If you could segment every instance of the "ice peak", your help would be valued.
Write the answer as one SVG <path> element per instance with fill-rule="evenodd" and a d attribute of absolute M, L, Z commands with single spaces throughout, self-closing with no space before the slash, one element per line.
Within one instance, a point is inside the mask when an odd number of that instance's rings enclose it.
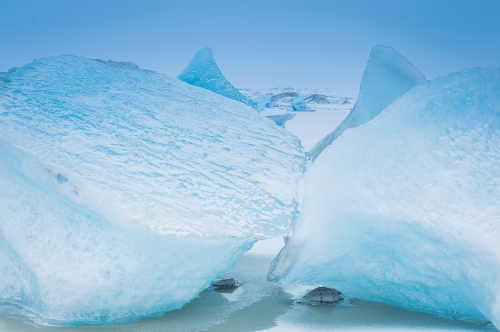
<path fill-rule="evenodd" d="M 197 86 L 234 100 L 241 102 L 255 108 L 257 107 L 254 103 L 239 92 L 224 76 L 217 65 L 211 48 L 206 47 L 199 50 L 188 65 L 177 77 L 179 79 L 191 85 Z"/>
<path fill-rule="evenodd" d="M 357 127 L 370 121 L 385 109 L 390 104 L 416 86 L 427 82 L 426 77 L 405 58 L 391 47 L 382 45 L 378 45 L 373 47 L 361 80 L 359 96 L 352 110 L 346 118 L 333 132 L 328 135 L 313 148 L 308 152 L 312 160 L 316 159 L 323 150 L 328 146 L 347 129 Z"/>
<path fill-rule="evenodd" d="M 195 54 L 195 55 L 192 60 L 193 61 L 206 61 L 212 63 L 216 66 L 214 57 L 212 49 L 210 47 L 206 47 L 201 49 Z"/>
<path fill-rule="evenodd" d="M 416 67 L 403 56 L 391 47 L 383 45 L 377 45 L 372 48 L 369 59 L 362 78 L 361 87 L 365 84 L 376 77 L 373 77 L 374 72 L 370 69 L 375 68 L 379 71 L 384 71 L 388 74 L 393 74 L 395 78 L 406 78 L 412 80 L 417 85 L 427 82 L 424 74 L 419 71 Z"/>

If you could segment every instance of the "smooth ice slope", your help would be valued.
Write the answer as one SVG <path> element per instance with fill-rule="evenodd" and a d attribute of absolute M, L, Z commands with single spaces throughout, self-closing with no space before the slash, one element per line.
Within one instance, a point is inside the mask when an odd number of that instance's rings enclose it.
<path fill-rule="evenodd" d="M 453 74 L 414 88 L 388 107 L 376 118 L 363 126 L 347 131 L 330 145 L 309 168 L 306 177 L 303 205 L 295 230 L 273 264 L 268 278 L 282 282 L 334 287 L 348 296 L 385 302 L 414 310 L 432 313 L 447 317 L 477 321 L 489 319 L 500 328 L 500 68 L 488 69 L 473 69 Z"/>
<path fill-rule="evenodd" d="M 354 128 L 368 122 L 378 115 L 383 109 L 407 92 L 413 87 L 427 82 L 424 75 L 417 69 L 406 59 L 392 48 L 387 46 L 379 45 L 372 48 L 361 82 L 359 96 L 352 110 L 343 122 L 332 132 L 314 146 L 308 153 L 311 159 L 315 160 L 321 152 L 346 130 L 350 128 Z"/>
<path fill-rule="evenodd" d="M 57 324 L 89 324 L 135 319 L 177 308 L 191 299 L 228 268 L 258 239 L 287 233 L 297 213 L 298 190 L 304 165 L 303 152 L 297 139 L 243 104 L 156 73 L 138 69 L 131 64 L 99 61 L 70 56 L 61 56 L 38 60 L 8 73 L 0 89 L 0 300 L 24 309 L 37 320 Z"/>
<path fill-rule="evenodd" d="M 228 81 L 226 79 L 220 70 L 215 61 L 212 50 L 208 47 L 205 47 L 197 52 L 189 64 L 177 78 L 191 85 L 197 86 L 211 91 L 231 99 L 233 99 L 248 105 L 254 108 L 258 108 L 256 104 L 244 96 Z"/>

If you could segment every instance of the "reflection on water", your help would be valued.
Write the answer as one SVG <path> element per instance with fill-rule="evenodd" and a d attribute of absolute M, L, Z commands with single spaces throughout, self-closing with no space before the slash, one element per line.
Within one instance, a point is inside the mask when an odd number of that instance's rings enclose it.
<path fill-rule="evenodd" d="M 160 317 L 144 319 L 138 322 L 97 327 L 52 327 L 40 326 L 15 315 L 0 314 L 0 331 L 78 332 L 131 331 L 182 331 L 235 332 L 267 330 L 273 331 L 307 331 L 316 330 L 323 331 L 341 329 L 369 330 L 380 328 L 393 328 L 398 329 L 409 328 L 413 331 L 420 329 L 432 329 L 478 331 L 497 331 L 491 324 L 481 325 L 443 319 L 430 315 L 412 312 L 385 304 L 352 299 L 350 306 L 310 306 L 294 303 L 293 296 L 266 281 L 266 276 L 272 257 L 246 255 L 224 276 L 236 278 L 244 284 L 234 291 L 219 291 L 207 290 L 181 309 L 169 312 Z"/>

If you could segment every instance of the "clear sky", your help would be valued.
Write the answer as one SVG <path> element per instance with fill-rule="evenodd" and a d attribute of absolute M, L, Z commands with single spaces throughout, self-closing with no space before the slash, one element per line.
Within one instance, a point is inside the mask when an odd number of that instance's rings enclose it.
<path fill-rule="evenodd" d="M 141 67 L 174 76 L 181 72 L 198 49 L 209 45 L 213 50 L 216 60 L 226 78 L 238 88 L 305 87 L 316 88 L 357 89 L 372 45 L 381 44 L 391 46 L 406 57 L 430 79 L 473 66 L 500 66 L 500 0 L 359 0 L 331 1 L 215 0 L 165 0 L 161 1 L 97 0 L 0 0 L 0 71 L 25 64 L 36 58 L 62 54 L 73 54 L 92 58 L 109 59 L 134 62 Z"/>

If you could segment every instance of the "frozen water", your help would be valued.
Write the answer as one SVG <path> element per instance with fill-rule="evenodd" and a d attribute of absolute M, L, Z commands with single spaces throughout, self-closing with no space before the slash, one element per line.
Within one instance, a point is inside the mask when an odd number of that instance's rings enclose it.
<path fill-rule="evenodd" d="M 314 145 L 322 139 L 343 121 L 350 111 L 350 109 L 346 108 L 333 109 L 329 108 L 316 108 L 316 112 L 294 112 L 295 117 L 289 121 L 285 123 L 285 128 L 300 139 L 302 145 L 306 151 L 314 147 Z"/>
<path fill-rule="evenodd" d="M 356 127 L 368 122 L 376 116 L 386 107 L 415 86 L 422 84 L 427 82 L 423 74 L 402 56 L 393 49 L 387 46 L 373 46 L 371 53 L 361 81 L 359 96 L 351 112 L 343 122 L 334 130 L 312 148 L 308 153 L 312 160 L 316 159 L 320 153 L 347 129 Z"/>
<path fill-rule="evenodd" d="M 228 81 L 226 79 L 220 70 L 215 61 L 212 50 L 208 47 L 206 47 L 198 51 L 183 72 L 179 74 L 177 78 L 191 85 L 197 86 L 234 100 L 244 103 L 254 108 L 258 107 L 253 101 L 243 95 Z"/>
<path fill-rule="evenodd" d="M 351 110 L 357 97 L 357 92 L 352 90 L 308 89 L 274 88 L 272 89 L 241 89 L 242 94 L 251 99 L 258 99 L 262 98 L 260 105 L 263 109 L 260 114 L 267 117 L 276 122 L 279 125 L 284 127 L 301 140 L 302 145 L 307 152 L 310 149 L 340 124 Z M 304 100 L 307 102 L 307 108 L 311 108 L 315 110 L 314 112 L 293 112 L 291 105 L 294 99 L 299 93 L 304 96 Z"/>
<path fill-rule="evenodd" d="M 450 75 L 416 87 L 401 97 L 370 122 L 346 132 L 325 149 L 308 170 L 305 183 L 305 194 L 300 215 L 294 232 L 273 264 L 268 278 L 285 283 L 296 283 L 336 288 L 347 296 L 385 302 L 413 310 L 437 314 L 445 317 L 476 321 L 490 320 L 500 327 L 500 73 L 500 68 L 468 70 Z"/>
<path fill-rule="evenodd" d="M 0 84 L 0 252 L 0 302 L 16 306 L 39 321 L 55 324 L 91 324 L 135 319 L 177 308 L 191 299 L 228 268 L 258 239 L 286 234 L 297 213 L 298 196 L 305 159 L 298 140 L 289 133 L 240 103 L 171 78 L 124 63 L 99 61 L 70 56 L 62 56 L 37 60 L 5 75 L 9 83 Z"/>
<path fill-rule="evenodd" d="M 312 89 L 275 88 L 271 89 L 241 89 L 242 94 L 249 98 L 258 99 L 262 96 L 266 96 L 267 99 L 272 98 L 268 109 L 264 109 L 260 114 L 268 117 L 276 121 L 279 125 L 283 124 L 282 118 L 294 115 L 293 119 L 288 119 L 284 125 L 284 127 L 301 140 L 302 145 L 306 151 L 310 150 L 317 143 L 334 130 L 345 118 L 352 109 L 358 95 L 357 91 L 347 90 Z M 307 104 L 308 108 L 312 108 L 316 112 L 293 112 L 291 109 L 291 102 L 300 92 Z"/>
<path fill-rule="evenodd" d="M 307 106 L 305 101 L 302 95 L 300 94 L 298 94 L 292 103 L 292 107 L 293 111 L 305 111 L 307 110 Z"/>
<path fill-rule="evenodd" d="M 161 316 L 150 318 L 135 322 L 92 327 L 65 327 L 63 332 L 154 332 L 167 331 L 192 332 L 196 331 L 213 332 L 258 331 L 298 331 L 302 332 L 321 331 L 357 331 L 377 332 L 382 331 L 407 332 L 498 331 L 489 324 L 472 324 L 461 321 L 442 319 L 431 315 L 409 311 L 382 303 L 350 299 L 350 305 L 319 305 L 314 306 L 297 303 L 292 295 L 268 282 L 265 277 L 272 257 L 251 255 L 255 247 L 247 253 L 222 277 L 244 280 L 243 285 L 235 290 L 215 291 L 208 289 L 181 309 L 168 312 Z M 60 327 L 35 325 L 16 315 L 0 312 L 0 331 L 19 332 L 62 332 Z"/>

